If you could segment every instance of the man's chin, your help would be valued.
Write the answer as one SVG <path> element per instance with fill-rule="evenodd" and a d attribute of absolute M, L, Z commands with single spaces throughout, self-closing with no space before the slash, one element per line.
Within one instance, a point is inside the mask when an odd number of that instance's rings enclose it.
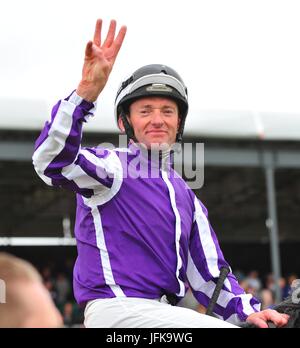
<path fill-rule="evenodd" d="M 174 138 L 174 142 L 167 141 L 167 139 L 160 139 L 156 138 L 152 139 L 153 138 L 145 140 L 147 141 L 140 141 L 139 144 L 143 147 L 148 149 L 149 150 L 160 151 L 169 150 L 175 143 L 176 142 Z"/>

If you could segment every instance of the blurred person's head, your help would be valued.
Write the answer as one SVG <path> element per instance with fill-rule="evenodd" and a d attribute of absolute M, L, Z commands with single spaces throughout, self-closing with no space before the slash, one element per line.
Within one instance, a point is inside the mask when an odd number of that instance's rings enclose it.
<path fill-rule="evenodd" d="M 72 316 L 73 312 L 73 304 L 70 302 L 66 302 L 68 303 L 65 303 L 63 311 L 64 316 Z"/>
<path fill-rule="evenodd" d="M 60 272 L 57 274 L 56 281 L 56 282 L 63 281 L 67 280 L 66 279 L 66 277 L 64 273 Z"/>
<path fill-rule="evenodd" d="M 269 289 L 263 289 L 260 293 L 260 297 L 262 305 L 262 310 L 266 309 L 271 308 L 274 306 L 275 302 L 274 296 L 273 292 Z"/>
<path fill-rule="evenodd" d="M 247 279 L 249 286 L 252 290 L 248 292 L 250 292 L 251 293 L 259 291 L 261 288 L 261 281 L 260 281 L 258 272 L 255 270 L 253 270 L 248 274 Z"/>
<path fill-rule="evenodd" d="M 274 277 L 272 273 L 269 273 L 266 277 L 266 288 L 270 289 L 270 290 L 274 289 Z"/>
<path fill-rule="evenodd" d="M 298 279 L 299 277 L 296 275 L 298 274 L 292 273 L 288 275 L 287 280 L 287 281 L 290 286 L 293 282 L 293 281 Z"/>
<path fill-rule="evenodd" d="M 43 268 L 41 272 L 42 276 L 45 282 L 46 281 L 48 280 L 51 279 L 52 275 L 52 272 L 50 267 L 48 266 L 47 266 Z"/>
<path fill-rule="evenodd" d="M 246 293 L 248 293 L 249 285 L 247 279 L 244 279 L 240 281 L 239 284 L 243 289 Z"/>
<path fill-rule="evenodd" d="M 258 272 L 259 271 L 253 270 L 249 272 L 248 277 L 254 279 L 258 278 L 259 275 Z"/>
<path fill-rule="evenodd" d="M 50 292 L 54 289 L 54 285 L 52 281 L 50 280 L 46 280 L 45 282 L 44 280 L 44 285 L 46 289 Z"/>
<path fill-rule="evenodd" d="M 63 318 L 65 326 L 70 326 L 74 324 L 73 321 L 74 320 L 73 315 L 73 304 L 70 302 L 68 302 L 64 304 L 63 309 Z"/>
<path fill-rule="evenodd" d="M 287 285 L 286 279 L 284 277 L 280 277 L 278 280 L 279 287 L 282 289 Z"/>
<path fill-rule="evenodd" d="M 28 262 L 7 253 L 0 252 L 0 278 L 4 281 L 6 289 L 6 294 L 5 303 L 0 303 L 0 327 L 15 328 L 52 327 L 60 327 L 62 324 L 62 319 L 49 294 L 43 284 L 40 276 L 36 269 Z"/>

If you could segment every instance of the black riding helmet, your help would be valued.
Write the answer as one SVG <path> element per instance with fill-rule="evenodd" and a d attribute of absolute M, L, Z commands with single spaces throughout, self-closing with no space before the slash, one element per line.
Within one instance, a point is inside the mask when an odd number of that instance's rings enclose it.
<path fill-rule="evenodd" d="M 126 133 L 128 137 L 135 140 L 133 129 L 126 118 L 129 112 L 129 107 L 134 101 L 143 97 L 155 96 L 171 98 L 178 104 L 179 114 L 181 120 L 179 129 L 176 137 L 176 141 L 181 142 L 185 121 L 188 111 L 188 106 L 187 89 L 183 81 L 177 72 L 168 66 L 159 64 L 152 64 L 141 67 L 137 70 L 127 79 L 123 81 L 117 93 L 115 101 L 115 117 L 118 125 L 119 116 L 122 118 Z"/>

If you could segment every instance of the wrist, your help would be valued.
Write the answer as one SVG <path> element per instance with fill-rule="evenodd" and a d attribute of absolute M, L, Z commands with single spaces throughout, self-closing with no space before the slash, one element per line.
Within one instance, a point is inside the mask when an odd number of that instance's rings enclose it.
<path fill-rule="evenodd" d="M 89 102 L 95 102 L 97 99 L 101 91 L 101 87 L 100 89 L 99 86 L 92 85 L 91 83 L 87 83 L 83 81 L 81 81 L 78 86 L 76 90 L 76 92 L 80 97 Z"/>

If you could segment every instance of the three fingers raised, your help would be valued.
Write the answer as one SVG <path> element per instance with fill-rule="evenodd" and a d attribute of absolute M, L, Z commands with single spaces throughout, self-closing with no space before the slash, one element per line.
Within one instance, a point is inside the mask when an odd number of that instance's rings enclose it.
<path fill-rule="evenodd" d="M 106 38 L 102 47 L 104 48 L 108 48 L 112 46 L 112 47 L 117 49 L 117 53 L 121 46 L 125 36 L 127 28 L 124 26 L 121 27 L 116 38 L 115 39 L 116 27 L 116 20 L 111 20 Z M 102 24 L 103 22 L 101 18 L 96 21 L 96 25 L 94 35 L 93 42 L 96 46 L 101 47 L 101 42 L 102 44 L 101 38 Z"/>

